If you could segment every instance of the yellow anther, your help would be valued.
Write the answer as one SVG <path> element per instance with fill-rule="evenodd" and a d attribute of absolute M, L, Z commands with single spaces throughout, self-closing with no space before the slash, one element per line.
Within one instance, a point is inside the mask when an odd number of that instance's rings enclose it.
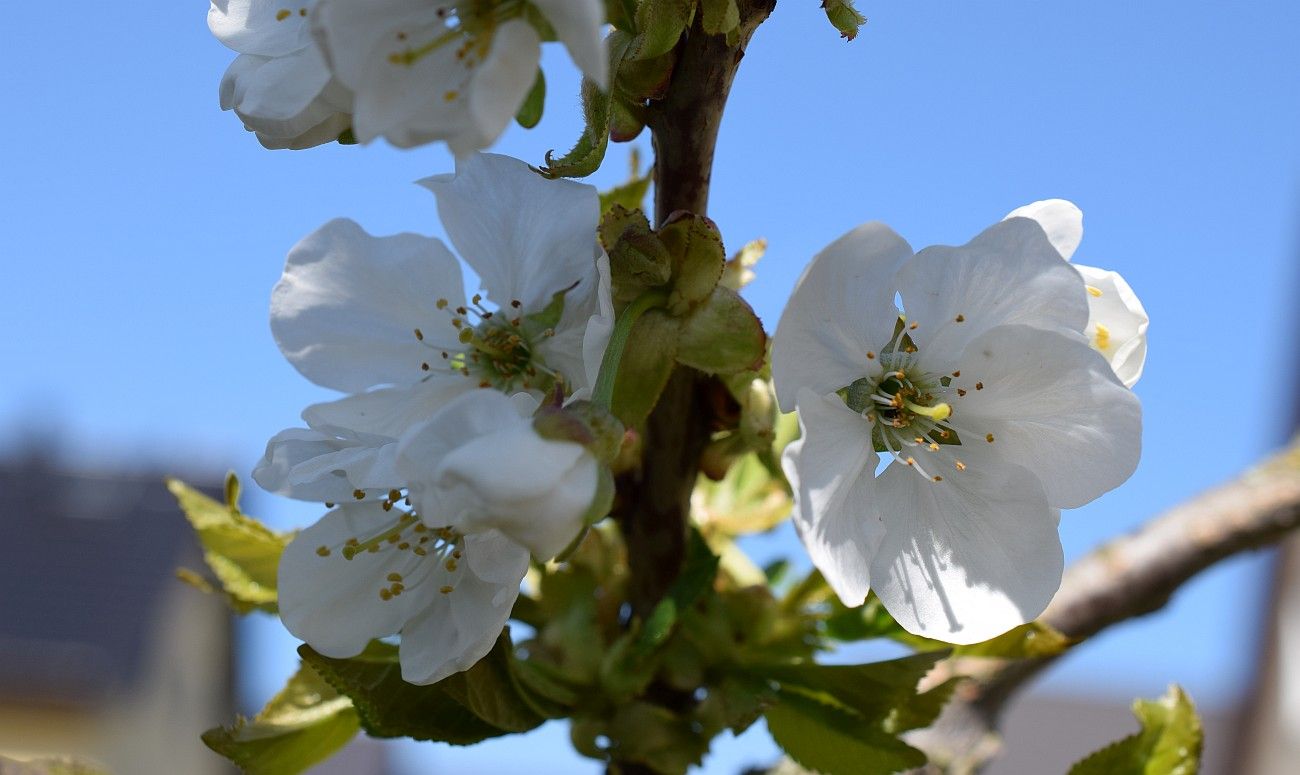
<path fill-rule="evenodd" d="M 288 18 L 292 15 L 291 11 L 287 9 L 282 9 L 276 13 L 275 17 L 277 21 L 283 21 Z"/>
<path fill-rule="evenodd" d="M 446 570 L 451 571 L 455 571 L 458 566 L 456 560 L 452 559 L 448 559 L 445 564 Z"/>
<path fill-rule="evenodd" d="M 960 460 L 955 461 L 955 466 L 958 471 L 963 471 L 966 469 L 966 465 Z"/>
<path fill-rule="evenodd" d="M 387 601 L 391 600 L 393 596 L 391 592 L 387 588 L 379 590 L 379 595 L 382 600 Z"/>
<path fill-rule="evenodd" d="M 975 389 L 978 391 L 983 389 L 985 385 L 981 382 L 977 382 L 975 385 Z"/>
<path fill-rule="evenodd" d="M 396 572 L 393 572 L 386 575 L 386 580 L 390 582 L 400 582 L 404 579 L 401 574 Z"/>
<path fill-rule="evenodd" d="M 325 557 L 330 556 L 331 550 L 327 546 L 322 545 L 316 549 L 316 553 L 318 556 Z"/>
<path fill-rule="evenodd" d="M 960 323 L 964 322 L 966 317 L 962 314 L 958 314 L 955 319 L 955 322 Z"/>
<path fill-rule="evenodd" d="M 995 441 L 995 437 L 992 433 L 988 433 L 985 438 L 988 443 L 992 443 Z"/>
<path fill-rule="evenodd" d="M 941 476 L 936 475 L 932 477 L 932 478 L 934 482 L 940 482 L 943 480 Z"/>
<path fill-rule="evenodd" d="M 870 360 L 874 360 L 876 354 L 872 351 L 868 351 L 866 354 L 867 359 Z"/>
<path fill-rule="evenodd" d="M 355 489 L 352 494 L 355 499 L 360 500 L 365 499 L 365 492 L 360 489 Z"/>
<path fill-rule="evenodd" d="M 960 370 L 955 370 L 957 371 L 952 372 L 951 376 L 954 378 L 959 378 L 961 374 Z"/>
<path fill-rule="evenodd" d="M 1103 295 L 1103 291 L 1101 289 L 1091 285 L 1087 285 L 1086 289 L 1089 295 L 1099 298 Z"/>
<path fill-rule="evenodd" d="M 417 546 L 413 549 L 413 553 L 417 555 L 422 557 L 427 555 L 427 551 L 421 546 Z"/>
<path fill-rule="evenodd" d="M 450 594 L 454 589 L 451 585 L 441 586 L 439 591 L 443 594 Z"/>
<path fill-rule="evenodd" d="M 1109 329 L 1101 323 L 1095 325 L 1096 331 L 1094 339 L 1096 348 L 1103 351 L 1109 348 L 1111 338 Z"/>
<path fill-rule="evenodd" d="M 448 300 L 444 298 L 439 298 L 436 302 L 436 307 L 440 310 L 444 309 L 449 306 Z"/>
<path fill-rule="evenodd" d="M 917 329 L 919 325 L 918 323 L 914 321 L 908 326 L 909 330 L 915 330 Z"/>
<path fill-rule="evenodd" d="M 915 461 L 913 457 L 910 457 L 906 458 L 905 463 L 909 466 L 913 466 L 915 465 Z"/>
<path fill-rule="evenodd" d="M 930 451 L 939 451 L 939 446 L 936 442 L 931 442 L 928 446 Z"/>
<path fill-rule="evenodd" d="M 967 393 L 968 392 L 964 389 L 958 388 L 957 393 L 959 397 L 964 397 Z"/>

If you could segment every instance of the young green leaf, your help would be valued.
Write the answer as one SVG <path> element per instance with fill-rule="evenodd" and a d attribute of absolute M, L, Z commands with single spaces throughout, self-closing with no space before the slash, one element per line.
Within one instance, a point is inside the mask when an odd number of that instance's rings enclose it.
<path fill-rule="evenodd" d="M 516 115 L 516 120 L 519 125 L 527 129 L 535 127 L 540 121 L 543 114 L 546 88 L 544 75 L 540 67 L 535 81 L 519 110 Z"/>
<path fill-rule="evenodd" d="M 763 712 L 772 737 L 791 759 L 805 768 L 827 775 L 884 775 L 921 766 L 927 762 L 924 754 L 874 725 L 835 705 L 823 702 L 796 691 L 780 691 L 776 702 Z"/>
<path fill-rule="evenodd" d="M 639 426 L 650 413 L 667 383 L 674 366 L 680 322 L 662 310 L 648 310 L 638 319 L 633 327 L 614 382 L 612 411 L 625 426 L 631 428 Z"/>
<path fill-rule="evenodd" d="M 352 698 L 364 729 L 374 737 L 407 737 L 465 745 L 509 733 L 527 731 L 541 724 L 546 718 L 538 709 L 545 706 L 515 675 L 513 648 L 506 630 L 490 653 L 468 670 L 431 685 L 419 686 L 402 681 L 395 646 L 375 641 L 361 655 L 346 660 L 324 657 L 305 645 L 298 649 L 304 660 L 338 691 Z"/>
<path fill-rule="evenodd" d="M 677 351 L 677 361 L 710 374 L 731 374 L 759 368 L 765 355 L 767 338 L 761 322 L 750 306 L 734 291 L 720 286 L 714 288 L 708 299 L 697 307 L 683 325 Z"/>
<path fill-rule="evenodd" d="M 632 59 L 642 60 L 660 56 L 672 50 L 683 32 L 690 24 L 695 11 L 695 0 L 642 0 L 637 7 L 635 22 L 638 33 L 632 41 L 627 56 Z"/>
<path fill-rule="evenodd" d="M 239 719 L 231 727 L 217 727 L 204 733 L 201 738 L 208 747 L 230 760 L 250 775 L 294 775 L 327 758 L 350 741 L 360 729 L 360 723 L 350 700 L 340 695 L 308 666 L 302 665 L 285 687 L 251 720 Z"/>
<path fill-rule="evenodd" d="M 204 548 L 205 561 L 217 577 L 232 606 L 241 613 L 259 610 L 270 613 L 277 612 L 277 571 L 280 556 L 290 537 L 270 530 L 256 520 L 239 512 L 236 505 L 220 503 L 176 479 L 167 479 L 167 487 L 176 498 Z M 227 481 L 226 497 L 233 500 L 238 494 L 238 485 Z M 191 570 L 181 576 L 195 576 Z"/>
<path fill-rule="evenodd" d="M 1193 704 L 1180 687 L 1173 685 L 1163 697 L 1157 700 L 1136 700 L 1132 709 L 1141 725 L 1141 731 L 1096 752 L 1074 765 L 1068 775 L 1194 775 L 1199 769 L 1203 740 L 1202 726 Z"/>

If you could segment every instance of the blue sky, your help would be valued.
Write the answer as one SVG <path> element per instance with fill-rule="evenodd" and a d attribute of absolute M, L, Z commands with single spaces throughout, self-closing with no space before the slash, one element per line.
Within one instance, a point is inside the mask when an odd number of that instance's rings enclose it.
<path fill-rule="evenodd" d="M 1294 396 L 1296 259 L 1300 252 L 1300 46 L 1300 5 L 1284 0 L 1230 6 L 1149 0 L 1139 3 L 861 2 L 870 22 L 853 44 L 840 41 L 812 0 L 783 0 L 747 54 L 722 130 L 710 210 L 731 247 L 763 235 L 771 245 L 749 297 L 770 326 L 807 258 L 838 235 L 865 220 L 885 220 L 915 245 L 960 244 L 1019 204 L 1047 197 L 1069 197 L 1086 211 L 1086 235 L 1076 260 L 1122 271 L 1152 314 L 1150 360 L 1138 391 L 1145 404 L 1145 459 L 1130 483 L 1061 521 L 1070 558 L 1246 466 L 1282 439 Z M 0 64 L 9 75 L 0 171 L 6 287 L 0 316 L 0 447 L 13 448 L 32 430 L 56 428 L 66 454 L 85 462 L 248 471 L 271 433 L 294 423 L 302 406 L 329 396 L 297 375 L 276 351 L 266 324 L 268 294 L 291 244 L 332 216 L 352 216 L 376 234 L 408 230 L 440 235 L 432 199 L 409 182 L 453 166 L 443 149 L 327 148 L 298 153 L 264 151 L 215 103 L 218 78 L 232 55 L 208 36 L 201 1 L 118 4 L 93 14 L 41 2 L 15 4 L 0 31 Z M 1047 687 L 1123 696 L 1156 694 L 1176 679 L 1204 703 L 1228 702 L 1242 691 L 1255 651 L 1265 563 L 1250 557 L 1232 561 L 1187 587 L 1165 612 L 1115 630 L 1083 648 L 1047 679 Z M 575 72 L 558 48 L 545 57 L 550 86 L 546 115 L 537 131 L 511 130 L 495 150 L 533 161 L 577 137 Z M 487 755 L 502 768 L 542 746 L 564 772 L 562 726 L 531 739 L 470 752 L 430 749 L 440 762 Z M 292 650 L 267 621 L 255 641 L 267 656 L 253 683 L 269 695 Z M 314 517 L 301 507 L 260 497 L 253 506 L 281 526 Z M 718 772 L 771 751 L 756 739 L 717 757 Z M 623 177 L 625 149 L 615 146 L 597 184 Z M 800 551 L 787 533 L 761 540 L 761 551 Z"/>

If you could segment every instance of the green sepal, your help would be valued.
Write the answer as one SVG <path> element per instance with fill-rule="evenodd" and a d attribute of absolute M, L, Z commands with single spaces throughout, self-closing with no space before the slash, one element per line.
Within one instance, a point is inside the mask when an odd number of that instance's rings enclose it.
<path fill-rule="evenodd" d="M 625 58 L 618 67 L 616 86 L 617 91 L 633 104 L 643 104 L 648 100 L 659 100 L 665 98 L 676 64 L 676 53 L 671 51 L 662 55 L 646 59 L 637 59 Z"/>
<path fill-rule="evenodd" d="M 632 40 L 627 55 L 629 59 L 644 60 L 660 56 L 672 50 L 683 33 L 691 23 L 695 10 L 695 0 L 641 0 L 637 8 L 635 19 L 637 34 Z"/>
<path fill-rule="evenodd" d="M 672 258 L 672 286 L 667 306 L 674 315 L 681 316 L 709 297 L 721 277 L 726 260 L 726 255 L 721 236 L 715 224 L 707 217 L 679 210 L 669 215 L 657 234 Z"/>
<path fill-rule="evenodd" d="M 616 29 L 629 34 L 633 33 L 635 29 L 636 0 L 604 0 L 607 21 Z"/>
<path fill-rule="evenodd" d="M 769 731 L 775 741 L 790 758 L 804 768 L 827 775 L 885 775 L 922 766 L 927 762 L 924 754 L 870 723 L 836 705 L 819 700 L 796 691 L 781 691 L 776 702 L 764 711 Z"/>
<path fill-rule="evenodd" d="M 736 0 L 700 0 L 701 23 L 705 32 L 714 35 L 730 33 L 737 28 L 740 22 L 739 8 Z"/>
<path fill-rule="evenodd" d="M 518 124 L 526 129 L 532 129 L 539 123 L 543 115 L 546 90 L 545 77 L 540 67 L 535 81 L 524 101 L 517 113 L 515 118 Z"/>
<path fill-rule="evenodd" d="M 358 144 L 354 131 L 351 127 L 350 127 L 339 134 L 335 141 L 341 145 L 354 145 Z"/>
<path fill-rule="evenodd" d="M 678 362 L 711 374 L 731 374 L 760 368 L 766 352 L 767 339 L 761 322 L 750 306 L 735 291 L 719 286 L 714 288 L 705 302 L 699 305 L 685 321 L 681 331 L 676 357 Z"/>
<path fill-rule="evenodd" d="M 542 723 L 550 712 L 560 712 L 550 703 L 542 703 L 517 676 L 517 665 L 507 628 L 490 652 L 470 669 L 452 675 L 435 684 L 420 686 L 402 680 L 396 646 L 374 640 L 361 655 L 346 659 L 328 658 L 303 645 L 298 649 L 301 656 L 334 688 L 352 699 L 363 728 L 373 737 L 407 737 L 465 745 L 510 733 L 529 731 Z"/>
<path fill-rule="evenodd" d="M 629 338 L 630 342 L 623 354 L 615 380 L 611 410 L 627 428 L 639 426 L 653 409 L 668 381 L 674 367 L 680 321 L 661 309 L 651 309 L 642 314 L 633 327 Z"/>
<path fill-rule="evenodd" d="M 324 760 L 348 743 L 360 729 L 360 722 L 350 700 L 340 695 L 310 667 L 304 664 L 273 699 L 251 720 L 239 719 L 231 726 L 214 728 L 203 733 L 202 740 L 209 748 L 227 758 L 249 775 L 295 775 Z"/>
<path fill-rule="evenodd" d="M 1199 771 L 1203 742 L 1203 729 L 1194 705 L 1179 686 L 1172 684 L 1166 694 L 1158 700 L 1136 700 L 1132 709 L 1141 726 L 1141 730 L 1094 753 L 1077 763 L 1069 771 L 1069 775 L 1194 775 Z"/>
<path fill-rule="evenodd" d="M 269 613 L 277 613 L 277 576 L 279 559 L 291 536 L 270 530 L 258 521 L 241 513 L 236 502 L 239 492 L 238 482 L 232 476 L 227 478 L 225 488 L 226 504 L 220 503 L 176 479 L 166 479 L 166 485 L 176 499 L 203 546 L 205 562 L 216 576 L 232 608 L 242 614 L 257 610 Z M 200 577 L 192 571 L 184 570 L 178 575 L 193 584 Z"/>
<path fill-rule="evenodd" d="M 544 166 L 538 171 L 548 178 L 567 177 L 585 177 L 598 169 L 604 158 L 608 144 L 610 121 L 610 95 L 588 79 L 584 78 L 581 85 L 581 99 L 584 122 L 583 132 L 572 148 L 558 159 L 551 150 L 546 152 Z M 616 75 L 618 66 L 628 46 L 628 35 L 616 30 L 607 37 L 610 74 Z"/>
<path fill-rule="evenodd" d="M 615 307 L 620 310 L 647 290 L 664 286 L 671 280 L 672 258 L 660 239 L 651 229 L 647 218 L 640 209 L 629 209 L 615 202 L 603 216 L 599 229 L 600 239 L 610 258 L 611 280 Z"/>
<path fill-rule="evenodd" d="M 866 23 L 866 17 L 857 11 L 853 4 L 853 0 L 823 0 L 823 7 L 829 20 L 846 40 L 853 40 L 857 35 L 862 25 Z"/>

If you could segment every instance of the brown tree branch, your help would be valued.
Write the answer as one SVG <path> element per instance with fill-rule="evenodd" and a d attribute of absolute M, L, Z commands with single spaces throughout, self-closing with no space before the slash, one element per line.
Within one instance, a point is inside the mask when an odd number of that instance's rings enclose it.
<path fill-rule="evenodd" d="M 643 429 L 645 454 L 640 468 L 620 478 L 617 518 L 628 546 L 632 612 L 647 616 L 677 577 L 684 557 L 690 495 L 696 481 L 699 460 L 711 432 L 710 384 L 703 374 L 680 366 L 674 373 Z M 699 13 L 678 45 L 676 65 L 664 99 L 650 103 L 648 113 L 655 154 L 655 221 L 662 224 L 673 211 L 684 210 L 706 216 L 715 144 L 731 85 L 749 40 L 774 7 L 776 0 L 742 0 L 738 44 L 730 47 L 723 36 L 704 34 Z"/>
<path fill-rule="evenodd" d="M 1111 626 L 1161 609 L 1185 582 L 1225 558 L 1275 543 L 1300 526 L 1300 441 L 1239 478 L 1173 508 L 1136 531 L 1103 545 L 1068 568 L 1057 596 L 1041 619 L 1073 639 L 1083 640 Z M 932 772 L 972 773 L 998 751 L 997 728 L 1002 710 L 1018 691 L 1064 654 L 1049 658 L 998 662 L 955 659 L 941 666 L 945 675 L 971 676 L 934 726 L 917 734 L 915 742 L 926 749 L 934 763 Z"/>

